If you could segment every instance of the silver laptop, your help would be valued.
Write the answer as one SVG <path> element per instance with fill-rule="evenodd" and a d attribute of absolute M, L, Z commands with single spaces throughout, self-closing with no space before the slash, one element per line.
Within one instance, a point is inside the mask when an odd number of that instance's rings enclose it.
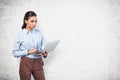
<path fill-rule="evenodd" d="M 46 51 L 49 53 L 50 52 L 54 51 L 56 47 L 60 41 L 61 40 L 56 40 L 54 41 L 53 41 L 46 43 L 45 48 L 44 46 L 43 52 Z"/>

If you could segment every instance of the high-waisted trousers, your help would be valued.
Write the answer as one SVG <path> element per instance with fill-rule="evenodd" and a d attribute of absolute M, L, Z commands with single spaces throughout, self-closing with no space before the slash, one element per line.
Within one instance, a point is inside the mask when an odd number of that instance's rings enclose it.
<path fill-rule="evenodd" d="M 42 58 L 34 59 L 29 58 L 25 57 L 22 57 L 20 62 L 19 73 L 20 76 L 20 80 L 31 80 L 31 75 L 33 75 L 34 80 L 45 80 L 44 72 L 43 68 L 44 62 L 43 64 Z"/>

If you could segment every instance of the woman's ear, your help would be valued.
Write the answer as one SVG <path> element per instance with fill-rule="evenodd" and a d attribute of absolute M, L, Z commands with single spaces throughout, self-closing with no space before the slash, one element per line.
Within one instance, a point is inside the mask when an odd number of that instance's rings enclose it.
<path fill-rule="evenodd" d="M 28 21 L 26 19 L 25 21 L 26 25 Z"/>

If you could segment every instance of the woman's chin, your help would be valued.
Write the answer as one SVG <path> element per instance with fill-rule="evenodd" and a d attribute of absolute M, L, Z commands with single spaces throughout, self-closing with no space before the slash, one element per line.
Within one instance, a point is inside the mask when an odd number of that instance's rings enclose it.
<path fill-rule="evenodd" d="M 34 27 L 34 26 L 30 28 L 32 29 L 36 28 Z"/>

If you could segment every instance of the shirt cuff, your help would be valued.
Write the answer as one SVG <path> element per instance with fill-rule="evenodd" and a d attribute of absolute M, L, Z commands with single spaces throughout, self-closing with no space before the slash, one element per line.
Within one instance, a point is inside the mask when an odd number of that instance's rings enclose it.
<path fill-rule="evenodd" d="M 28 55 L 28 50 L 24 50 L 23 53 L 24 55 Z"/>

